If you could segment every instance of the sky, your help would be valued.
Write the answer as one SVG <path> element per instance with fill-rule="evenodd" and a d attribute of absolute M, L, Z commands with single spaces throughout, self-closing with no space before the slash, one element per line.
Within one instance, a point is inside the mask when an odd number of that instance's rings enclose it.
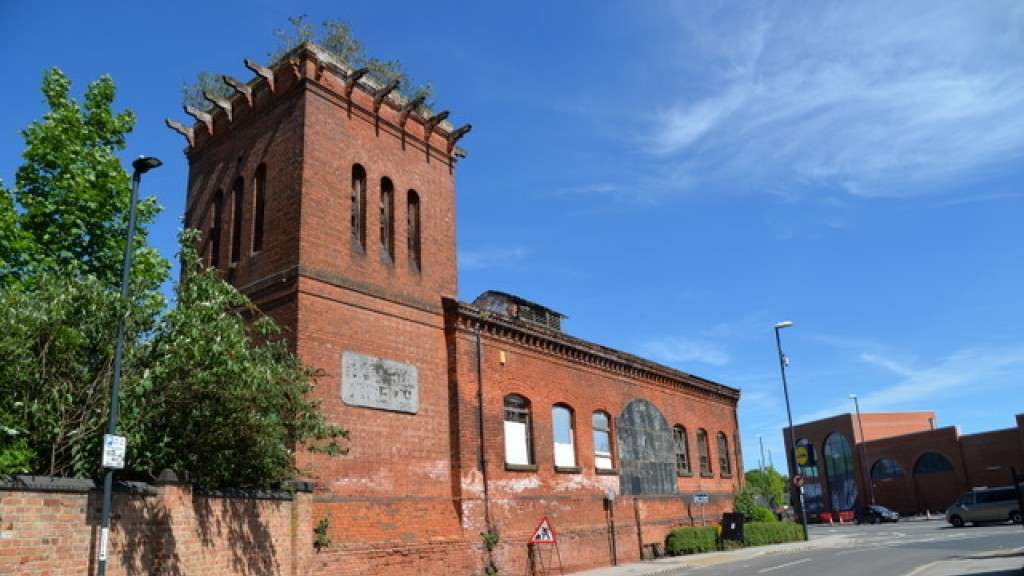
<path fill-rule="evenodd" d="M 24 146 L 18 132 L 46 110 L 39 88 L 44 69 L 57 65 L 73 79 L 76 95 L 101 74 L 111 74 L 118 87 L 117 107 L 134 109 L 139 120 L 123 158 L 155 154 L 166 166 L 146 175 L 143 192 L 157 197 L 164 210 L 150 231 L 153 243 L 170 259 L 181 222 L 187 175 L 183 138 L 162 126 L 166 116 L 182 121 L 181 86 L 205 69 L 249 79 L 243 57 L 265 62 L 289 16 L 347 20 L 371 56 L 400 60 L 415 80 L 433 83 L 438 109 L 450 109 L 453 124 L 473 123 L 473 131 L 461 143 L 470 155 L 457 166 L 459 298 L 470 301 L 487 288 L 513 292 L 567 314 L 566 332 L 741 389 L 740 420 L 746 468 L 758 466 L 758 434 L 780 468 L 784 467 L 782 431 L 786 416 L 772 326 L 780 320 L 795 322 L 783 332 L 794 417 L 798 422 L 853 410 L 848 394 L 858 393 L 863 411 L 935 410 L 939 426 L 958 425 L 965 434 L 1012 426 L 1024 407 L 1024 43 L 1024 4 L 1014 1 L 962 2 L 523 2 L 519 3 L 241 2 L 42 2 L 0 1 L 0 48 L 5 85 L 0 128 L 0 178 L 10 184 Z"/>

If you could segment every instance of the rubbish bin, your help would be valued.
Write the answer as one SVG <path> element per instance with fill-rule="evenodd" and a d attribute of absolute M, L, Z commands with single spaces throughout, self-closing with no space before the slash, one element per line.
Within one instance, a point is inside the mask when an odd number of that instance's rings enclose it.
<path fill-rule="evenodd" d="M 742 542 L 744 538 L 744 516 L 739 513 L 724 513 L 722 519 L 722 531 L 721 536 L 723 540 L 730 540 Z"/>

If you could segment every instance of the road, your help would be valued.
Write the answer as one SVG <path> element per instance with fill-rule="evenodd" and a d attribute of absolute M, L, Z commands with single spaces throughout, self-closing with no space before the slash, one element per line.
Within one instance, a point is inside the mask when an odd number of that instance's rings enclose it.
<path fill-rule="evenodd" d="M 773 576 L 903 576 L 913 573 L 928 576 L 927 565 L 939 560 L 943 560 L 990 551 L 1024 547 L 1024 529 L 1019 525 L 993 525 L 955 529 L 940 521 L 894 523 L 893 524 L 856 526 L 812 526 L 811 538 L 835 534 L 847 536 L 842 546 L 784 553 L 769 553 L 754 559 L 703 568 L 680 570 L 679 575 L 749 576 L 762 574 Z M 997 572 L 986 576 L 1003 576 Z"/>

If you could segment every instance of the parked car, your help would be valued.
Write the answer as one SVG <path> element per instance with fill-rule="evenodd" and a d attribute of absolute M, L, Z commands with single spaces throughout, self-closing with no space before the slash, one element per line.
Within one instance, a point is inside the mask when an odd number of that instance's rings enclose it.
<path fill-rule="evenodd" d="M 862 508 L 858 511 L 855 519 L 858 524 L 865 523 L 875 524 L 883 522 L 899 522 L 900 516 L 898 513 L 880 505 L 871 505 Z"/>
<path fill-rule="evenodd" d="M 1022 523 L 1022 516 L 1016 491 L 1013 486 L 974 489 L 962 495 L 957 502 L 948 508 L 945 515 L 948 522 L 955 527 L 961 527 L 968 523 L 995 522 L 1011 521 L 1015 523 Z"/>

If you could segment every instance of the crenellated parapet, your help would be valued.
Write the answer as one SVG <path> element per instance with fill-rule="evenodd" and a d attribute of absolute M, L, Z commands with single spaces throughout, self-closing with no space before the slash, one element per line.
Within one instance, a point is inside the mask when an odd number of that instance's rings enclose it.
<path fill-rule="evenodd" d="M 343 107 L 349 119 L 371 123 L 378 138 L 393 138 L 396 145 L 403 150 L 416 149 L 423 153 L 425 162 L 442 161 L 452 167 L 461 153 L 456 144 L 472 129 L 469 123 L 456 128 L 449 120 L 449 110 L 433 114 L 423 108 L 423 98 L 408 99 L 397 92 L 398 82 L 381 85 L 370 77 L 366 68 L 355 69 L 314 43 L 306 42 L 295 48 L 269 66 L 263 66 L 247 58 L 243 63 L 255 76 L 246 83 L 226 74 L 221 80 L 234 91 L 229 99 L 206 93 L 202 96 L 213 105 L 208 112 L 188 105 L 183 109 L 194 121 L 191 127 L 172 119 L 165 120 L 168 127 L 186 138 L 188 154 L 206 147 L 248 120 L 297 90 L 311 90 Z"/>

